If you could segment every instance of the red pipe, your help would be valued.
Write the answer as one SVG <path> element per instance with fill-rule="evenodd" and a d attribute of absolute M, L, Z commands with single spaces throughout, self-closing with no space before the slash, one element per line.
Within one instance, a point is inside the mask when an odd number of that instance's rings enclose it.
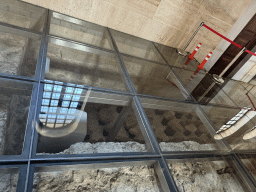
<path fill-rule="evenodd" d="M 236 43 L 224 36 L 219 33 L 205 24 L 203 24 L 204 27 L 216 34 L 227 41 L 239 48 L 242 49 L 242 46 Z M 246 52 L 252 55 L 256 56 L 256 54 L 248 50 L 246 50 Z"/>

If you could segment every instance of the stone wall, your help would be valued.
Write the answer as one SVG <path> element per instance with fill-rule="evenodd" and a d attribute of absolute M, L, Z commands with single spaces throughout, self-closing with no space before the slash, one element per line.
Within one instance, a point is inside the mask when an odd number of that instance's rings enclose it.
<path fill-rule="evenodd" d="M 235 170 L 231 167 L 227 165 L 224 161 L 209 161 L 206 160 L 202 161 L 193 161 L 169 163 L 169 167 L 173 175 L 180 192 L 203 192 L 207 191 L 230 192 L 240 192 L 244 191 L 241 185 L 236 178 L 234 174 Z"/>
<path fill-rule="evenodd" d="M 133 111 L 130 112 L 123 125 L 118 132 L 116 138 L 109 143 L 104 143 L 111 132 L 113 126 L 123 107 L 119 106 L 103 104 L 87 103 L 85 110 L 88 118 L 87 125 L 87 134 L 84 140 L 84 143 L 77 144 L 77 147 L 81 148 L 80 146 L 86 147 L 88 149 L 84 153 L 100 153 L 100 151 L 104 153 L 113 151 L 118 152 L 122 152 L 125 145 L 131 146 L 129 152 L 134 151 L 145 151 L 145 140 Z M 165 151 L 169 149 L 172 151 L 211 150 L 217 150 L 218 148 L 215 142 L 195 113 L 190 113 L 171 111 L 163 111 L 151 109 L 145 109 L 146 115 L 147 115 L 157 139 L 160 144 L 161 148 Z M 101 145 L 103 150 L 97 151 L 94 149 Z M 40 143 L 40 134 L 39 136 L 39 145 L 49 145 L 47 144 Z M 136 147 L 132 144 L 134 142 L 141 146 Z M 44 152 L 49 152 L 40 150 L 39 153 Z"/>
<path fill-rule="evenodd" d="M 25 96 L 13 95 L 11 98 L 11 102 L 9 103 L 7 120 L 6 129 L 6 134 L 4 148 L 4 155 L 19 155 L 22 153 L 23 147 L 24 138 L 26 130 L 27 120 L 30 102 L 30 97 Z"/>
<path fill-rule="evenodd" d="M 69 170 L 50 172 L 41 172 L 35 173 L 34 177 L 33 192 L 40 192 L 47 191 L 51 192 L 56 191 L 74 191 L 78 192 L 82 191 L 95 192 L 145 192 L 145 191 L 152 192 L 161 192 L 162 190 L 157 177 L 152 166 L 132 166 L 128 167 L 105 168 L 99 169 Z M 223 161 L 209 161 L 205 160 L 203 161 L 171 162 L 169 162 L 169 167 L 174 177 L 176 184 L 181 192 L 203 192 L 207 191 L 230 192 L 240 192 L 244 191 L 241 185 L 235 175 L 235 170 Z M 16 191 L 18 174 L 0 174 L 0 190 L 4 192 Z"/>
<path fill-rule="evenodd" d="M 0 170 L 0 191 L 3 192 L 16 192 L 17 185 L 18 179 L 18 174 L 11 174 L 1 173 L 1 168 Z"/>
<path fill-rule="evenodd" d="M 26 96 L 22 96 L 14 95 L 10 97 L 11 96 L 2 95 L 1 93 L 0 98 L 0 155 L 19 155 L 22 153 L 23 147 L 23 143 L 26 129 L 28 113 L 29 109 L 30 102 L 30 98 Z"/>
<path fill-rule="evenodd" d="M 38 54 L 39 53 L 40 41 L 22 36 L 14 35 L 10 33 L 6 33 L 0 32 L 0 73 L 23 76 L 34 77 L 35 75 L 36 66 Z"/>
<path fill-rule="evenodd" d="M 78 192 L 82 191 L 95 192 L 136 192 L 134 191 L 141 192 L 147 191 L 154 192 L 160 192 L 157 183 L 153 168 L 146 166 L 142 166 L 140 167 L 133 167 L 115 168 L 93 169 L 86 169 L 82 171 L 78 170 L 74 171 L 66 171 L 47 173 L 39 173 L 35 175 L 34 180 L 34 188 L 33 192 L 56 191 L 74 191 Z"/>
<path fill-rule="evenodd" d="M 33 192 L 52 191 L 74 191 L 78 192 L 80 191 L 101 192 L 105 191 L 112 192 L 158 192 L 162 191 L 157 177 L 154 171 L 154 166 L 131 166 L 129 167 L 121 167 L 98 169 L 83 169 L 85 170 L 78 169 L 49 172 L 43 172 L 35 173 L 34 177 Z M 186 162 L 178 161 L 169 162 L 169 166 L 178 187 L 181 192 L 203 192 L 207 191 L 230 192 L 242 192 L 243 188 L 235 176 L 235 170 L 225 162 L 220 160 L 213 160 L 215 161 L 206 160 L 202 161 L 198 160 L 191 160 Z M 59 154 L 77 154 L 87 149 L 86 145 L 76 144 L 75 145 Z M 10 180 L 13 182 L 8 181 L 2 176 L 0 180 L 5 189 L 15 188 L 15 187 L 17 180 Z M 103 146 L 98 145 L 95 150 L 99 150 Z M 7 178 L 13 178 L 13 175 L 7 175 Z M 127 148 L 122 151 L 127 153 Z"/>
<path fill-rule="evenodd" d="M 3 155 L 4 151 L 5 140 L 6 136 L 6 125 L 8 113 L 8 107 L 7 103 L 10 101 L 8 97 L 4 95 L 0 94 L 0 156 Z"/>
<path fill-rule="evenodd" d="M 1 33 L 0 36 L 0 45 L 1 43 L 0 50 L 0 69 L 1 73 L 3 73 L 15 75 L 19 75 L 18 70 L 19 72 L 19 66 L 21 63 L 23 55 L 24 50 L 23 47 L 25 47 L 26 42 L 26 38 L 19 36 L 6 33 Z"/>

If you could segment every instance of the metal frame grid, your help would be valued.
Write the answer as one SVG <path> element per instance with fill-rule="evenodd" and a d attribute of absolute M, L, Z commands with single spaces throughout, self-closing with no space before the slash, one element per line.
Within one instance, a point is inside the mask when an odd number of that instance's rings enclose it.
<path fill-rule="evenodd" d="M 83 89 L 88 89 L 102 93 L 109 93 L 118 95 L 131 97 L 131 107 L 124 108 L 114 127 L 118 127 L 123 121 L 128 112 L 132 106 L 139 123 L 143 129 L 141 130 L 145 138 L 146 144 L 149 152 L 110 153 L 102 154 L 56 155 L 36 155 L 36 150 L 38 134 L 35 128 L 36 121 L 39 121 L 38 116 L 42 102 L 42 96 L 44 92 L 44 83 L 46 59 L 49 37 L 58 38 L 68 42 L 73 42 L 72 40 L 56 37 L 49 34 L 52 11 L 48 10 L 44 29 L 42 33 L 4 23 L 0 23 L 0 30 L 4 29 L 6 31 L 15 30 L 17 34 L 24 34 L 32 36 L 41 36 L 41 43 L 39 55 L 36 66 L 35 78 L 1 74 L 0 75 L 1 80 L 6 82 L 6 87 L 20 84 L 27 81 L 33 85 L 31 100 L 22 155 L 0 156 L 0 168 L 19 168 L 19 177 L 17 187 L 18 192 L 32 191 L 33 183 L 33 178 L 35 170 L 57 170 L 78 165 L 86 168 L 95 167 L 96 163 L 98 168 L 109 167 L 135 165 L 155 164 L 155 171 L 160 181 L 163 191 L 179 191 L 168 167 L 167 160 L 174 159 L 181 159 L 179 160 L 202 158 L 230 158 L 235 165 L 240 176 L 244 183 L 246 183 L 250 191 L 254 191 L 256 186 L 256 182 L 236 154 L 256 154 L 256 151 L 240 152 L 234 152 L 225 141 L 219 144 L 229 149 L 225 153 L 218 151 L 202 151 L 180 152 L 163 152 L 160 148 L 151 126 L 140 101 L 139 97 L 158 99 L 164 101 L 169 101 L 176 102 L 182 105 L 182 103 L 189 103 L 196 107 L 197 112 L 201 120 L 213 127 L 213 125 L 202 109 L 200 104 L 196 101 L 185 87 L 174 71 L 171 71 L 172 75 L 176 78 L 176 82 L 182 87 L 182 91 L 191 97 L 193 101 L 175 101 L 170 99 L 153 96 L 138 94 L 135 89 L 121 56 L 122 55 L 147 61 L 154 63 L 156 62 L 120 53 L 110 30 L 106 28 L 114 50 L 109 50 L 95 46 L 82 43 L 83 46 L 90 47 L 102 51 L 115 53 L 120 64 L 123 79 L 126 83 L 127 88 L 129 92 L 125 92 L 107 89 L 88 86 L 84 86 Z M 168 66 L 172 68 L 153 42 L 151 42 Z M 113 130 L 115 135 L 117 130 Z M 56 164 L 59 168 L 55 168 Z"/>

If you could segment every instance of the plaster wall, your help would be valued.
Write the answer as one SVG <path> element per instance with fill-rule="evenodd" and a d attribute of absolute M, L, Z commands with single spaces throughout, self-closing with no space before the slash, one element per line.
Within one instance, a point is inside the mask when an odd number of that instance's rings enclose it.
<path fill-rule="evenodd" d="M 138 1 L 132 0 L 67 0 L 60 0 L 23 0 L 23 1 L 47 8 L 65 14 L 101 25 L 120 31 L 139 37 L 166 45 L 173 47 L 180 48 L 184 46 L 187 41 L 202 21 L 224 35 L 227 35 L 232 27 L 238 19 L 255 0 L 168 0 L 142 0 Z M 221 41 L 221 39 L 203 27 L 187 50 L 191 52 L 200 41 L 203 44 L 200 51 L 197 55 L 197 60 L 202 61 L 209 51 L 214 51 Z"/>

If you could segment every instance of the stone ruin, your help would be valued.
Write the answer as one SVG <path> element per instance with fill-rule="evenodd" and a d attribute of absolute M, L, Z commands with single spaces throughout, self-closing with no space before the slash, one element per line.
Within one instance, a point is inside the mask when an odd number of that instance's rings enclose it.
<path fill-rule="evenodd" d="M 47 191 L 81 191 L 104 192 L 102 191 L 135 192 L 150 191 L 155 192 L 162 191 L 160 184 L 152 166 L 131 166 L 129 167 L 122 167 L 99 169 L 93 169 L 60 171 L 44 173 L 35 173 L 33 189 L 34 192 Z M 118 106 L 111 106 L 100 104 L 92 104 L 88 103 L 85 110 L 88 114 L 88 131 L 84 142 L 72 144 L 68 149 L 54 154 L 77 154 L 92 153 L 135 152 L 143 152 L 147 151 L 144 139 L 138 126 L 136 118 L 133 113 L 130 114 L 113 142 L 104 142 L 110 130 L 121 111 L 122 107 Z M 169 167 L 173 175 L 179 190 L 183 192 L 193 191 L 214 191 L 237 192 L 244 191 L 234 175 L 234 170 L 222 161 L 188 161 L 186 162 L 169 162 Z M 2 96 L 1 100 L 0 123 L 0 137 L 1 155 L 8 155 L 21 154 L 22 148 L 21 144 L 24 139 L 25 130 L 28 111 L 29 101 L 28 97 L 18 96 L 14 96 L 10 97 Z M 181 151 L 204 150 L 216 150 L 214 143 L 205 144 L 189 140 L 193 137 L 186 137 L 180 134 L 183 138 L 183 142 L 167 142 L 171 139 L 165 131 L 168 125 L 164 119 L 168 119 L 167 114 L 158 111 L 146 110 L 148 116 L 151 124 L 158 125 L 158 130 L 163 130 L 156 135 L 158 140 L 163 141 L 159 143 L 163 151 Z M 16 191 L 18 174 L 2 174 L 0 177 L 0 191 Z M 187 120 L 187 116 L 191 119 L 196 118 L 191 115 L 183 115 L 185 119 L 174 113 L 175 118 L 179 117 L 180 122 Z M 47 154 L 47 150 L 45 152 L 40 154 Z M 184 124 L 184 127 L 188 126 Z"/>

